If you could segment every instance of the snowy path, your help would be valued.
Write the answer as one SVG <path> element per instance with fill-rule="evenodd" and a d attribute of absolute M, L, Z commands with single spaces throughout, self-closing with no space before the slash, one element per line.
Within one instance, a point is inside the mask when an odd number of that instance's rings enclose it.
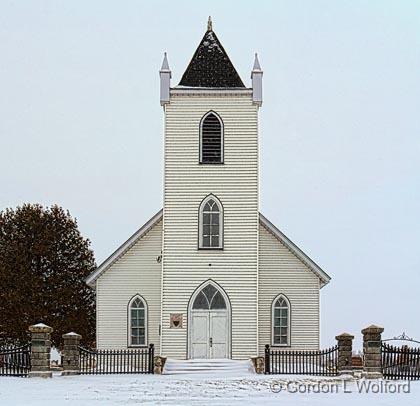
<path fill-rule="evenodd" d="M 250 374 L 241 377 L 229 376 L 222 378 L 204 375 L 186 376 L 155 376 L 121 375 L 64 377 L 56 376 L 52 380 L 0 377 L 0 406 L 16 405 L 20 406 L 73 405 L 77 406 L 128 405 L 142 404 L 151 405 L 167 404 L 174 405 L 272 405 L 292 406 L 344 405 L 419 406 L 420 402 L 420 382 L 411 382 L 410 393 L 391 394 L 359 393 L 355 381 L 348 382 L 347 389 L 353 393 L 343 393 L 342 382 L 332 378 L 327 380 L 332 384 L 339 382 L 338 393 L 289 393 L 285 392 L 273 393 L 270 389 L 271 383 L 279 381 L 278 377 L 259 376 Z M 291 377 L 281 376 L 280 381 L 298 380 L 300 383 L 319 382 L 317 378 Z"/>

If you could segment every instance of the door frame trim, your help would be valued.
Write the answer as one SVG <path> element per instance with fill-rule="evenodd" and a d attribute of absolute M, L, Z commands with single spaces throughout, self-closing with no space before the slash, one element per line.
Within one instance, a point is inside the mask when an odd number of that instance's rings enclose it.
<path fill-rule="evenodd" d="M 191 330 L 192 322 L 192 316 L 193 312 L 192 307 L 195 299 L 200 292 L 205 287 L 209 284 L 214 285 L 217 290 L 221 293 L 226 303 L 228 329 L 227 327 L 227 357 L 230 358 L 232 357 L 232 348 L 231 350 L 232 342 L 231 338 L 232 334 L 232 318 L 231 303 L 229 297 L 226 292 L 217 282 L 212 279 L 208 279 L 199 285 L 194 291 L 190 297 L 188 304 L 187 325 L 187 359 L 192 359 L 192 336 L 192 328 Z"/>

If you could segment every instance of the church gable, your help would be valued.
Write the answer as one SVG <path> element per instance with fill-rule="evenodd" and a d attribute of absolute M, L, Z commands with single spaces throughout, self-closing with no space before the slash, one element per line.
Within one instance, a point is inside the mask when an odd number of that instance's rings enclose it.
<path fill-rule="evenodd" d="M 329 275 L 324 271 L 310 258 L 297 246 L 265 217 L 260 213 L 260 224 L 263 228 L 265 230 L 272 235 L 273 239 L 275 239 L 304 265 L 304 269 L 312 272 L 319 278 L 321 287 L 325 286 L 331 279 Z"/>
<path fill-rule="evenodd" d="M 320 289 L 322 282 L 321 278 L 293 251 L 286 244 L 281 235 L 276 235 L 260 221 L 259 237 L 258 292 L 259 354 L 264 354 L 264 344 L 281 345 L 294 350 L 308 349 L 313 350 L 319 349 L 319 323 Z M 289 308 L 289 318 L 285 325 L 289 327 L 286 331 L 285 342 L 276 342 L 275 338 L 276 330 L 275 320 L 273 314 L 273 306 L 278 297 L 285 298 Z"/>
<path fill-rule="evenodd" d="M 86 278 L 86 283 L 93 288 L 95 287 L 95 284 L 98 278 L 109 269 L 120 259 L 133 247 L 154 228 L 162 221 L 163 215 L 163 211 L 161 210 L 147 222 L 138 230 L 112 254 L 104 261 L 97 268 L 93 273 Z"/>
<path fill-rule="evenodd" d="M 94 284 L 96 289 L 97 339 L 97 348 L 122 348 L 144 346 L 153 343 L 157 352 L 159 349 L 159 330 L 161 306 L 161 275 L 162 265 L 160 261 L 162 242 L 162 223 L 161 219 L 154 222 L 142 233 L 136 233 L 136 239 L 129 244 L 123 245 L 120 255 L 116 256 L 111 263 L 106 261 L 107 266 L 100 266 L 98 270 L 103 271 L 96 278 Z M 141 305 L 144 319 L 135 321 L 138 330 L 132 327 L 131 319 L 133 306 L 138 309 Z"/>

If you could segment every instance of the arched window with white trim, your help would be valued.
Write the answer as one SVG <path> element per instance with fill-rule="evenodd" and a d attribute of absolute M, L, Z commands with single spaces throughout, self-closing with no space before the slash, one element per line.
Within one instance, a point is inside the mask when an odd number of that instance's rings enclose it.
<path fill-rule="evenodd" d="M 135 295 L 130 301 L 128 305 L 128 322 L 129 346 L 135 347 L 136 346 L 147 346 L 147 305 L 144 299 L 139 295 Z"/>
<path fill-rule="evenodd" d="M 205 164 L 219 164 L 223 163 L 223 122 L 216 112 L 210 111 L 204 115 L 200 123 L 200 163 Z"/>
<path fill-rule="evenodd" d="M 223 248 L 223 208 L 221 202 L 213 195 L 209 195 L 201 203 L 199 211 L 199 248 L 206 249 L 219 249 Z"/>
<path fill-rule="evenodd" d="M 274 299 L 272 307 L 272 345 L 277 346 L 290 346 L 290 322 L 291 318 L 290 303 L 288 299 L 285 295 L 281 294 Z"/>

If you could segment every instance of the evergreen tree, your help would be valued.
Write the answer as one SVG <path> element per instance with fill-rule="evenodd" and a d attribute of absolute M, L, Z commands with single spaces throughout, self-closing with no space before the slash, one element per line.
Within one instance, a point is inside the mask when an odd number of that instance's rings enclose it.
<path fill-rule="evenodd" d="M 29 325 L 41 322 L 53 327 L 52 340 L 53 346 L 60 347 L 62 343 L 61 334 L 74 331 L 82 335 L 84 344 L 92 345 L 95 338 L 95 312 L 94 291 L 85 284 L 84 280 L 95 268 L 95 263 L 89 240 L 83 238 L 79 232 L 76 220 L 60 207 L 56 206 L 45 208 L 40 205 L 26 204 L 15 209 L 7 209 L 0 213 L 0 339 L 26 343 L 28 336 L 27 330 Z"/>

